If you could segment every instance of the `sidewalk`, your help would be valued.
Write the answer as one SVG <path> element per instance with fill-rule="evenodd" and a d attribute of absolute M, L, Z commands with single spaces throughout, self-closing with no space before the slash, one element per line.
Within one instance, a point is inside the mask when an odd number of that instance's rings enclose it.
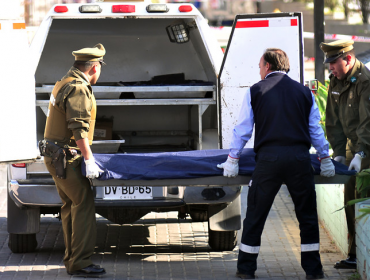
<path fill-rule="evenodd" d="M 168 213 L 150 213 L 133 225 L 119 225 L 111 223 L 98 215 L 98 240 L 93 261 L 105 267 L 108 273 L 103 279 L 157 280 L 235 279 L 236 265 L 238 248 L 231 252 L 212 252 L 208 246 L 208 223 L 192 223 L 191 219 L 183 220 L 177 220 L 177 211 Z M 37 252 L 25 254 L 12 254 L 7 246 L 8 238 L 6 227 L 6 187 L 0 187 L 0 279 L 30 279 L 82 279 L 80 278 L 71 278 L 66 272 L 62 262 L 64 251 L 62 231 L 60 221 L 54 217 L 49 216 L 41 218 L 41 229 L 37 237 L 39 246 Z M 305 279 L 305 274 L 300 265 L 300 241 L 298 225 L 295 216 L 294 207 L 286 187 L 282 187 L 276 198 L 265 226 L 256 274 L 259 279 Z M 334 262 L 343 258 L 322 227 L 320 227 L 321 243 L 321 255 L 325 274 L 328 279 L 348 279 L 356 271 L 352 270 L 337 270 L 333 268 Z M 245 214 L 247 191 L 246 186 L 242 193 L 242 213 Z"/>

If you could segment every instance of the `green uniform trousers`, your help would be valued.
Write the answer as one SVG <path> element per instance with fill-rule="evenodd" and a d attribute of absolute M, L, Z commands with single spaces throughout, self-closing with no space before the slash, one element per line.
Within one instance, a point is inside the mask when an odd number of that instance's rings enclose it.
<path fill-rule="evenodd" d="M 81 168 L 81 162 L 83 159 L 80 155 L 72 159 L 67 158 L 66 179 L 57 178 L 54 166 L 51 162 L 52 158 L 44 156 L 45 165 L 55 181 L 56 187 L 63 204 L 61 208 L 61 216 L 65 247 L 66 247 L 64 259 L 65 266 L 68 272 L 79 270 L 92 264 L 91 257 L 94 252 L 96 241 L 96 228 L 95 207 L 93 194 L 88 179 L 82 175 Z"/>
<path fill-rule="evenodd" d="M 346 217 L 347 221 L 348 235 L 348 254 L 355 256 L 356 254 L 356 246 L 355 225 L 355 205 L 349 206 L 345 208 Z M 345 186 L 344 191 L 344 204 L 346 205 L 348 201 L 359 198 L 359 194 L 356 189 L 356 177 L 352 176 Z M 346 153 L 346 165 L 349 166 L 351 161 L 355 155 L 354 148 L 350 140 L 347 142 Z M 368 169 L 370 164 L 370 160 L 369 155 L 361 161 L 361 169 Z"/>

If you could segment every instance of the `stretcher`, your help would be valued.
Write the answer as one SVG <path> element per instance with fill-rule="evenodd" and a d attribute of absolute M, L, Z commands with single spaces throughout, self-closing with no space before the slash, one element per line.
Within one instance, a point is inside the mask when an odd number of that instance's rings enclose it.
<path fill-rule="evenodd" d="M 94 157 L 97 164 L 105 172 L 97 179 L 92 180 L 92 185 L 97 187 L 102 186 L 203 186 L 234 186 L 247 185 L 251 179 L 256 163 L 254 149 L 244 149 L 239 160 L 239 175 L 234 178 L 230 178 L 222 176 L 224 170 L 217 168 L 217 164 L 226 161 L 229 150 L 201 150 L 182 152 L 151 153 L 137 154 L 95 154 Z M 329 178 L 320 176 L 320 162 L 316 155 L 311 155 L 312 168 L 314 172 L 316 184 L 342 184 L 347 182 L 352 175 L 355 175 L 355 171 L 348 171 L 348 167 L 340 163 L 333 161 L 336 171 L 336 176 Z M 83 174 L 85 171 L 85 167 L 83 164 L 82 168 Z"/>

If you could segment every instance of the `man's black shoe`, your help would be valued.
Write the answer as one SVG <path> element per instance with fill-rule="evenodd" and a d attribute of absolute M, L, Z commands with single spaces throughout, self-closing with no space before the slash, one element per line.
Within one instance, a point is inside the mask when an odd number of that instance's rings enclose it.
<path fill-rule="evenodd" d="M 255 275 L 253 274 L 248 274 L 242 273 L 238 271 L 236 273 L 236 277 L 238 277 L 242 279 L 255 279 Z"/>
<path fill-rule="evenodd" d="M 90 276 L 94 276 L 103 275 L 106 273 L 104 268 L 103 268 L 98 265 L 97 265 L 92 264 L 88 266 L 79 270 L 68 272 L 69 275 Z"/>
<path fill-rule="evenodd" d="M 325 277 L 323 272 L 321 272 L 321 273 L 313 275 L 306 275 L 306 279 L 324 279 Z"/>
<path fill-rule="evenodd" d="M 339 269 L 357 269 L 357 261 L 356 257 L 352 257 L 352 256 L 344 260 L 338 261 L 340 262 L 335 263 L 334 268 Z"/>

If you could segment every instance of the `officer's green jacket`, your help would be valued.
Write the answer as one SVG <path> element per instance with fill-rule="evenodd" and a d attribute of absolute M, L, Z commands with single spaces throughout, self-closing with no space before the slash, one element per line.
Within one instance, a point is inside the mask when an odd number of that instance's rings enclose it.
<path fill-rule="evenodd" d="M 346 156 L 346 148 L 347 138 L 351 141 L 355 152 L 363 151 L 369 156 L 370 138 L 370 72 L 361 61 L 356 60 L 353 68 L 345 80 L 338 80 L 334 75 L 330 75 L 330 84 L 328 94 L 326 113 L 326 129 L 328 139 L 334 151 L 334 156 Z"/>
<path fill-rule="evenodd" d="M 56 120 L 49 120 L 49 115 L 47 122 L 45 132 L 45 138 L 64 142 L 68 142 L 72 137 L 76 141 L 85 138 L 93 138 L 89 134 L 93 133 L 95 122 L 95 115 L 93 117 L 91 113 L 95 114 L 96 105 L 91 85 L 87 79 L 87 78 L 78 68 L 72 67 L 62 79 L 62 81 L 68 78 L 76 78 L 62 87 L 53 101 L 51 100 L 52 105 L 57 106 L 60 110 L 65 112 L 65 120 L 67 123 L 67 132 L 62 132 L 61 124 Z"/>

